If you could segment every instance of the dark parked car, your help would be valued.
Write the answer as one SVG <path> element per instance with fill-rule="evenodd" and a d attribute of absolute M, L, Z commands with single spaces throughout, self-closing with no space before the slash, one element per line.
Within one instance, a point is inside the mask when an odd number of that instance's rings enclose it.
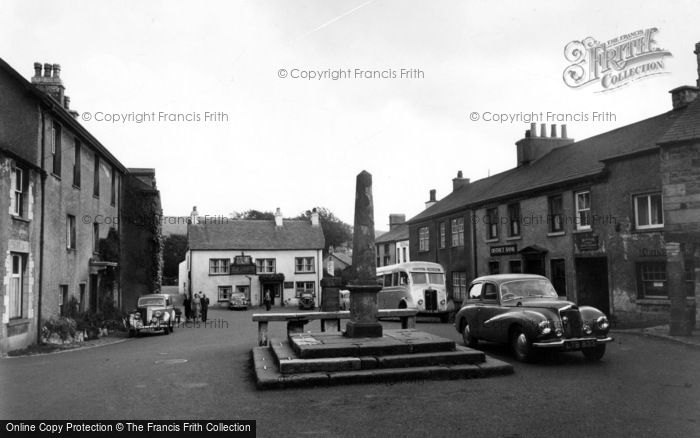
<path fill-rule="evenodd" d="M 148 294 L 139 297 L 137 304 L 137 309 L 130 313 L 128 319 L 128 333 L 129 337 L 136 335 L 143 331 L 162 331 L 165 335 L 174 332 L 175 316 L 175 309 L 174 309 L 171 296 L 167 294 Z"/>
<path fill-rule="evenodd" d="M 303 292 L 299 298 L 299 309 L 306 309 L 313 310 L 315 307 L 315 301 L 313 293 Z"/>
<path fill-rule="evenodd" d="M 524 274 L 503 274 L 476 278 L 470 285 L 464 306 L 455 316 L 455 327 L 462 335 L 465 345 L 469 347 L 476 347 L 479 340 L 511 344 L 517 360 L 526 361 L 532 360 L 536 350 L 581 351 L 587 360 L 600 360 L 606 351 L 606 344 L 614 339 L 608 336 L 609 324 L 607 317 L 598 309 L 588 306 L 578 306 L 574 303 L 560 298 L 549 280 L 544 276 Z"/>
<path fill-rule="evenodd" d="M 233 310 L 236 309 L 241 309 L 246 310 L 249 304 L 248 300 L 245 294 L 241 292 L 233 292 L 230 297 L 229 302 L 229 309 Z"/>

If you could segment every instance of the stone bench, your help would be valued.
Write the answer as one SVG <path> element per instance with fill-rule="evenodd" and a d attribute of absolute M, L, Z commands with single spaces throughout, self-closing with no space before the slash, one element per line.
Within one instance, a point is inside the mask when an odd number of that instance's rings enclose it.
<path fill-rule="evenodd" d="M 302 333 L 305 324 L 313 320 L 321 320 L 321 331 L 326 331 L 326 326 L 325 322 L 338 321 L 342 319 L 350 319 L 350 311 L 339 311 L 337 312 L 317 312 L 295 313 L 274 313 L 252 314 L 252 321 L 258 322 L 258 346 L 264 346 L 268 345 L 268 323 L 271 321 L 287 322 L 287 335 L 298 333 Z M 378 311 L 378 318 L 385 318 L 398 317 L 401 321 L 402 329 L 415 328 L 417 310 L 413 309 L 386 309 Z M 339 324 L 334 324 L 333 327 L 339 328 Z"/>

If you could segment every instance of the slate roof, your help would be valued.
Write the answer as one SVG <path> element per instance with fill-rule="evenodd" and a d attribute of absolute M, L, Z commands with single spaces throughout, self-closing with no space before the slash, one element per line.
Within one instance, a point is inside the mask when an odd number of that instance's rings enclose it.
<path fill-rule="evenodd" d="M 383 234 L 374 240 L 376 244 L 394 242 L 401 241 L 409 239 L 409 228 L 407 222 L 399 225 L 395 228 Z"/>
<path fill-rule="evenodd" d="M 700 139 L 700 99 L 698 99 L 688 104 L 684 112 L 676 121 L 667 132 L 663 135 L 659 141 L 660 144 L 696 139 Z"/>
<path fill-rule="evenodd" d="M 352 257 L 345 253 L 337 253 L 333 252 L 332 256 L 337 259 L 341 262 L 347 265 L 352 265 Z"/>
<path fill-rule="evenodd" d="M 432 206 L 407 221 L 413 223 L 454 212 L 469 206 L 475 206 L 504 198 L 512 197 L 532 190 L 554 186 L 597 175 L 603 171 L 604 167 L 602 160 L 654 149 L 665 134 L 678 124 L 683 125 L 682 120 L 691 119 L 694 125 L 700 124 L 697 119 L 700 108 L 697 101 L 685 107 L 677 109 L 580 141 L 567 145 L 554 148 L 551 152 L 531 164 L 513 168 L 490 177 L 474 181 L 452 192 Z"/>
<path fill-rule="evenodd" d="M 188 225 L 188 245 L 190 250 L 284 250 L 307 249 L 324 249 L 325 241 L 321 226 L 313 227 L 309 221 L 301 220 L 283 220 L 283 227 L 275 227 L 275 220 L 230 220 L 224 223 L 212 223 Z"/>

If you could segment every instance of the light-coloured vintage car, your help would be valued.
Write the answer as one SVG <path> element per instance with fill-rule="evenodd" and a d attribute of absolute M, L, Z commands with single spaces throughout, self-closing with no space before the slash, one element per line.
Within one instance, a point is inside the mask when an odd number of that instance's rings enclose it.
<path fill-rule="evenodd" d="M 578 306 L 574 303 L 560 298 L 549 280 L 544 276 L 525 274 L 503 274 L 480 277 L 471 282 L 464 305 L 455 316 L 455 328 L 461 333 L 466 347 L 476 347 L 479 340 L 511 344 L 516 358 L 521 361 L 530 361 L 538 350 L 581 351 L 587 360 L 600 360 L 606 352 L 606 344 L 613 340 L 608 334 L 610 323 L 602 311 L 590 306 Z"/>
<path fill-rule="evenodd" d="M 165 335 L 174 332 L 175 318 L 175 311 L 171 296 L 167 294 L 148 294 L 139 297 L 136 310 L 132 311 L 129 315 L 128 320 L 128 336 L 132 337 L 142 332 L 147 332 L 162 331 Z"/>
<path fill-rule="evenodd" d="M 241 309 L 246 310 L 249 304 L 248 300 L 245 294 L 241 292 L 233 292 L 229 299 L 229 309 L 233 310 L 236 309 Z"/>

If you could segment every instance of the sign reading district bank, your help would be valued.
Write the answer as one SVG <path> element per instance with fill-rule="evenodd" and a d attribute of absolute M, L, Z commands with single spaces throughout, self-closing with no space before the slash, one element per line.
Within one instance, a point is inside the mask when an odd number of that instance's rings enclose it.
<path fill-rule="evenodd" d="M 666 73 L 664 61 L 664 56 L 673 56 L 670 52 L 657 46 L 654 35 L 658 30 L 656 27 L 621 35 L 605 42 L 600 42 L 591 37 L 579 41 L 575 40 L 567 44 L 564 51 L 565 58 L 572 63 L 563 71 L 563 79 L 566 85 L 572 88 L 577 88 L 597 83 L 603 88 L 599 92 L 611 91 L 635 81 L 649 76 Z"/>
<path fill-rule="evenodd" d="M 490 247 L 490 256 L 495 256 L 512 255 L 517 253 L 517 245 L 514 244 L 510 245 L 494 246 Z"/>

